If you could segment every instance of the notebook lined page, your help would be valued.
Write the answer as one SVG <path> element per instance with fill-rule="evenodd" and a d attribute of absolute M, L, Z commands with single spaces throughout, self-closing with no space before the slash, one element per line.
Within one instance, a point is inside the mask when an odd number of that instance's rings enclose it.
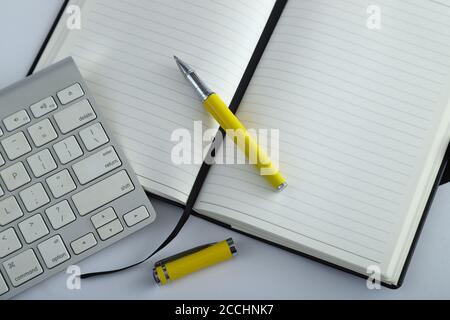
<path fill-rule="evenodd" d="M 363 273 L 366 265 L 377 264 L 386 269 L 420 174 L 429 158 L 432 142 L 440 128 L 447 127 L 449 118 L 445 115 L 449 91 L 448 80 L 450 65 L 450 8 L 430 1 L 377 1 L 382 11 L 381 30 L 369 30 L 366 26 L 368 2 L 355 0 L 317 1 L 289 1 L 270 41 L 238 111 L 238 116 L 248 128 L 280 128 L 280 168 L 288 182 L 288 187 L 280 193 L 275 193 L 250 165 L 216 165 L 211 170 L 196 206 L 200 212 L 210 212 L 213 216 L 245 229 L 249 228 L 267 238 Z"/>
<path fill-rule="evenodd" d="M 188 128 L 193 138 L 194 121 L 203 121 L 203 129 L 218 126 L 204 110 L 195 93 L 181 75 L 171 56 L 177 55 L 196 68 L 208 84 L 223 96 L 226 102 L 230 103 L 273 7 L 274 0 L 234 0 L 230 1 L 192 0 L 97 0 L 84 2 L 82 9 L 83 29 L 71 31 L 53 60 L 57 61 L 69 55 L 73 56 L 118 140 L 125 152 L 144 187 L 151 191 L 182 202 L 186 200 L 199 169 L 199 165 L 174 165 L 171 159 L 171 150 L 177 142 L 171 142 L 171 133 L 178 128 Z"/>

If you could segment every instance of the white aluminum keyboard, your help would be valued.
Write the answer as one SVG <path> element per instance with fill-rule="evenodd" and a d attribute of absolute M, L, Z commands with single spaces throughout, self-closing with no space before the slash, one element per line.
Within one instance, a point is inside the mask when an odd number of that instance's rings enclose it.
<path fill-rule="evenodd" d="M 155 219 L 155 212 L 120 148 L 111 134 L 73 60 L 68 58 L 58 63 L 0 91 L 0 299 L 7 299 L 77 262 L 149 224 Z"/>

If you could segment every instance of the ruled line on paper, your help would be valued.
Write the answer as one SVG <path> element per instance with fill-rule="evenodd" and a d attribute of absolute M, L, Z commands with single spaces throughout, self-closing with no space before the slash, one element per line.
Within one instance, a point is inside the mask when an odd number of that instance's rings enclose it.
<path fill-rule="evenodd" d="M 382 6 L 390 9 L 394 11 L 399 15 L 403 17 L 411 16 L 432 25 L 438 25 L 446 27 L 447 29 L 450 28 L 450 24 L 447 24 L 439 20 L 430 18 L 430 16 L 422 13 L 421 14 L 415 13 L 411 11 L 412 7 L 416 7 L 422 10 L 426 10 L 436 15 L 441 15 L 445 18 L 445 14 L 435 12 L 428 9 L 430 8 L 426 8 L 419 6 L 414 2 L 406 2 L 403 0 L 399 0 L 406 4 L 400 7 L 392 6 L 392 1 L 388 0 L 389 1 L 383 0 L 377 0 Z M 360 2 L 358 3 L 353 0 L 340 0 L 348 3 L 354 5 L 361 7 L 362 3 Z M 413 20 L 409 20 L 410 22 Z"/>
<path fill-rule="evenodd" d="M 378 253 L 383 253 L 379 249 L 366 245 L 362 244 L 351 239 L 340 235 L 336 233 L 328 232 L 315 226 L 311 224 L 304 223 L 304 221 L 294 219 L 286 215 L 280 214 L 279 211 L 275 212 L 271 210 L 258 206 L 254 206 L 252 203 L 252 206 L 264 212 L 265 213 L 269 213 L 277 215 L 277 217 L 287 220 L 291 223 L 297 224 L 314 230 L 340 239 L 353 244 Z M 359 232 L 331 222 L 329 221 L 323 220 L 320 222 L 324 222 L 338 229 L 349 231 L 354 235 L 357 235 L 362 237 L 369 241 L 378 243 L 385 244 L 385 241 L 380 240 L 376 238 L 368 236 Z M 205 191 L 209 194 L 213 195 L 227 199 L 226 192 L 224 196 L 220 193 L 217 193 L 209 191 Z M 226 189 L 230 189 L 230 186 L 223 186 L 219 184 L 215 184 Z M 313 215 L 308 216 L 317 220 L 321 220 Z M 288 206 L 282 206 L 286 209 L 293 209 Z M 294 228 L 290 228 L 291 232 L 295 230 Z M 250 204 L 244 201 L 242 203 Z M 243 191 L 239 187 L 238 190 Z M 304 213 L 297 211 L 297 213 Z"/>
<path fill-rule="evenodd" d="M 443 82 L 432 79 L 426 76 L 422 76 L 416 73 L 398 67 L 393 64 L 387 64 L 377 59 L 367 55 L 359 54 L 358 53 L 348 49 L 341 46 L 337 46 L 330 43 L 319 40 L 315 38 L 303 35 L 295 35 L 295 37 L 303 39 L 311 42 L 315 42 L 322 45 L 335 50 L 341 51 L 347 55 L 354 56 L 365 59 L 368 61 L 374 62 L 382 66 L 392 70 L 396 70 L 407 75 L 412 76 L 419 80 L 419 79 L 428 81 L 435 86 L 444 84 Z M 300 48 L 301 44 L 276 39 L 276 40 L 270 42 L 274 45 L 277 43 L 288 45 Z M 307 48 L 310 50 L 318 50 L 315 48 Z M 427 88 L 427 90 L 433 90 L 428 88 Z M 293 35 L 287 34 L 291 36 Z"/>
<path fill-rule="evenodd" d="M 443 36 L 447 40 L 449 39 L 450 35 L 449 33 L 441 33 L 445 30 L 440 30 L 432 29 L 423 24 L 419 25 L 411 24 L 411 20 L 404 20 L 400 18 L 402 17 L 392 15 L 388 12 L 383 11 L 383 26 L 389 29 L 398 31 L 403 34 L 407 34 L 420 39 L 445 46 L 450 46 L 448 43 L 435 39 L 431 39 L 421 34 L 422 31 L 430 31 L 434 33 Z M 321 9 L 328 8 L 332 8 L 332 9 L 354 17 L 360 20 L 367 17 L 362 16 L 361 13 L 364 12 L 364 8 L 365 4 L 359 3 L 355 4 L 348 2 L 353 5 L 356 9 L 353 11 L 339 6 L 340 0 L 337 0 L 332 3 L 315 0 L 314 3 L 318 5 L 317 7 Z M 388 23 L 393 21 L 398 22 L 404 22 L 407 26 L 407 28 L 402 28 L 398 26 L 394 26 L 394 23 Z M 414 32 L 410 31 L 414 28 Z M 414 4 L 413 2 L 408 4 Z M 390 21 L 387 23 L 386 20 Z"/>
<path fill-rule="evenodd" d="M 401 92 L 409 96 L 417 98 L 430 103 L 435 103 L 436 101 L 428 97 L 420 96 L 413 92 L 408 91 L 404 89 L 398 88 L 380 81 L 378 81 L 363 74 L 354 72 L 350 70 L 342 68 L 338 66 L 327 63 L 325 64 L 333 68 L 338 70 L 344 74 L 346 74 L 367 80 L 372 83 L 383 87 L 389 89 L 394 90 L 397 92 Z M 270 59 L 273 61 L 278 63 L 289 64 L 299 66 L 313 71 L 317 71 L 319 74 L 324 72 L 316 69 L 310 66 L 303 64 L 296 63 L 292 62 L 287 62 L 286 60 L 276 59 Z M 313 58 L 299 54 L 297 56 L 309 61 L 315 61 L 320 62 Z M 326 74 L 336 78 L 340 80 L 347 81 L 347 80 L 338 77 L 334 75 Z M 293 54 L 290 52 L 282 52 L 288 55 Z M 325 61 L 319 61 L 323 64 Z M 403 86 L 406 83 L 402 82 Z M 382 73 L 378 72 L 380 75 Z M 365 70 L 368 71 L 368 69 Z"/>
<path fill-rule="evenodd" d="M 343 138 L 344 139 L 337 138 L 330 134 L 326 134 L 323 129 L 325 128 L 330 128 L 330 126 L 324 126 L 318 121 L 307 118 L 302 118 L 302 120 L 307 120 L 306 122 L 307 124 L 303 123 L 301 124 L 302 130 L 310 132 L 316 135 L 331 139 L 348 146 L 359 150 L 363 154 L 365 153 L 379 157 L 386 160 L 395 162 L 408 168 L 412 168 L 414 166 L 409 162 L 402 161 L 395 157 L 393 157 L 384 153 L 383 154 L 374 151 L 369 148 L 369 146 L 365 147 L 351 143 L 347 139 Z M 240 112 L 240 115 L 247 115 L 246 118 L 251 119 L 252 117 L 265 116 L 270 116 L 278 123 L 280 122 L 285 124 L 294 126 L 300 124 L 292 120 L 286 120 L 276 116 L 266 113 L 260 111 L 256 112 L 247 110 Z M 350 137 L 360 139 L 366 141 L 370 144 L 372 144 L 372 142 L 366 139 L 362 139 L 358 136 L 347 131 L 334 127 L 333 129 Z M 285 132 L 289 133 L 293 135 L 296 134 L 292 131 L 285 129 Z M 316 123 L 319 127 L 309 126 L 309 123 Z M 302 135 L 297 134 L 296 137 L 302 138 Z M 371 160 L 367 159 L 363 160 L 370 163 Z M 274 126 L 277 127 L 277 126 L 274 122 Z M 401 174 L 405 174 L 402 171 Z M 323 126 L 324 128 L 320 128 Z"/>
<path fill-rule="evenodd" d="M 450 3 L 445 3 L 441 0 L 429 0 L 430 2 L 440 5 L 450 8 Z"/>
<path fill-rule="evenodd" d="M 337 105 L 332 105 L 305 95 L 302 93 L 296 93 L 297 96 L 304 99 L 309 102 L 318 103 L 319 106 L 325 106 L 337 110 L 345 115 L 346 119 L 352 118 L 353 117 L 362 120 L 369 121 L 385 130 L 388 129 L 406 136 L 412 137 L 420 141 L 424 139 L 421 136 L 386 124 L 375 120 L 347 110 Z M 293 112 L 284 107 L 285 104 L 289 106 L 295 104 L 307 111 L 315 112 L 324 115 L 325 111 L 318 112 L 317 109 L 309 107 L 304 104 L 298 105 L 299 101 L 296 102 L 285 97 L 274 97 L 276 96 L 257 92 L 252 92 L 247 94 L 249 103 L 253 103 L 255 105 L 260 105 L 268 107 L 270 106 L 255 99 L 259 97 L 278 100 L 283 103 L 280 110 L 284 111 Z M 380 135 L 387 139 L 406 145 L 415 149 L 419 148 L 420 145 L 410 143 L 410 142 L 392 136 L 388 136 L 386 133 L 380 133 Z M 358 123 L 351 122 L 340 119 L 342 118 L 337 118 L 330 114 L 327 115 L 334 120 L 342 121 L 347 125 L 353 124 L 353 126 L 358 127 Z M 399 122 L 410 126 L 410 124 L 404 122 L 399 119 L 393 119 Z M 283 93 L 293 93 L 288 90 L 279 90 Z M 343 101 L 341 102 L 351 105 L 355 105 L 348 101 Z M 377 134 L 377 132 L 366 129 L 369 133 Z M 264 88 L 269 86 L 258 84 L 258 87 Z M 415 126 L 411 124 L 411 127 L 421 129 L 425 128 Z M 368 111 L 376 115 L 379 114 L 368 109 Z M 410 154 L 408 155 L 414 157 L 414 155 Z M 250 99 L 254 96 L 254 100 Z"/>
<path fill-rule="evenodd" d="M 151 11 L 147 8 L 143 6 L 134 5 L 128 8 L 133 8 L 131 9 L 139 8 L 139 13 L 144 12 L 144 15 L 137 14 L 131 11 L 126 11 L 122 8 L 113 7 L 109 1 L 108 4 L 101 4 L 106 9 L 114 9 L 121 13 L 143 20 L 157 23 L 160 26 L 164 26 L 172 28 L 176 30 L 185 32 L 185 30 L 180 29 L 173 25 L 164 24 L 159 21 L 155 21 L 148 18 L 148 13 L 158 13 L 158 16 L 162 16 L 171 19 L 176 19 L 177 22 L 183 22 L 188 24 L 199 28 L 203 28 L 203 25 L 194 23 L 196 21 L 188 20 L 184 19 L 180 17 L 175 17 L 169 14 L 169 13 L 173 11 L 163 11 L 152 9 Z M 238 37 L 234 37 L 232 38 L 226 35 L 221 35 L 221 39 L 222 38 L 230 42 L 235 46 L 240 47 L 245 50 L 249 50 L 249 48 L 242 44 Z M 218 24 L 226 28 L 231 27 L 222 24 Z M 205 19 L 205 17 L 198 16 L 196 17 L 201 17 L 201 20 Z M 217 24 L 217 21 L 209 20 L 210 21 Z M 242 36 L 242 32 L 237 35 Z M 246 40 L 249 41 L 248 37 Z M 121 2 L 126 2 L 125 0 Z"/>
<path fill-rule="evenodd" d="M 295 233 L 299 235 L 310 239 L 324 244 L 342 251 L 344 251 L 351 254 L 359 257 L 376 263 L 380 263 L 380 259 L 376 260 L 373 258 L 358 254 L 353 251 L 345 249 L 334 244 L 330 242 L 326 242 L 320 239 L 309 236 L 298 232 L 289 228 L 288 228 L 284 225 L 273 223 L 273 221 L 262 219 L 258 217 L 253 217 L 255 218 L 275 226 L 286 230 Z M 199 201 L 202 203 L 208 204 L 208 205 L 220 208 L 224 208 L 233 211 L 247 215 L 248 215 L 248 213 L 240 211 L 238 209 L 221 205 L 219 205 L 215 203 L 204 201 Z M 211 211 L 215 211 L 217 210 L 213 210 Z"/>
<path fill-rule="evenodd" d="M 377 112 L 374 107 L 368 108 L 368 104 L 358 104 L 350 101 L 345 98 L 337 97 L 337 96 L 327 92 L 323 89 L 318 86 L 310 85 L 311 86 L 303 85 L 299 82 L 295 83 L 291 83 L 291 85 L 304 89 L 305 92 L 313 92 L 337 99 L 346 104 L 348 104 L 372 114 L 378 115 L 388 119 L 394 120 L 399 123 L 407 125 L 413 128 L 419 129 L 426 132 L 426 127 L 410 121 L 406 121 L 401 119 L 402 118 L 391 116 L 387 116 L 385 113 Z M 283 93 L 281 92 L 291 93 L 291 91 L 282 87 L 277 88 L 278 92 Z M 259 75 L 254 75 L 255 83 L 259 79 Z M 258 86 L 264 87 L 264 84 L 258 84 Z M 420 141 L 424 139 L 419 138 Z M 263 79 L 263 77 L 260 78 Z"/>
<path fill-rule="evenodd" d="M 169 59 L 169 56 L 160 52 L 158 52 L 147 47 L 137 45 L 137 44 L 102 33 L 97 30 L 92 30 L 87 27 L 84 29 L 90 32 L 89 33 L 103 37 L 107 39 L 112 40 L 123 45 L 128 48 L 133 48 L 143 50 L 155 56 L 158 56 L 165 59 Z M 165 69 L 173 69 L 165 64 L 159 63 L 154 60 L 138 56 L 128 51 L 123 50 L 121 47 L 115 47 L 106 45 L 100 42 L 98 38 L 94 40 L 88 38 L 83 34 L 81 34 L 77 37 L 91 42 L 95 45 L 90 47 L 100 46 L 108 48 L 108 50 L 112 50 L 112 52 L 120 52 L 125 54 L 131 57 L 141 59 L 148 63 L 153 63 Z M 193 54 L 188 52 L 181 49 L 171 48 L 172 52 L 176 51 L 198 59 L 202 58 Z M 222 77 L 220 75 L 214 74 L 214 76 L 222 82 L 230 83 L 229 80 Z M 196 67 L 203 74 L 213 75 L 210 70 L 205 69 Z M 204 58 L 204 62 L 209 62 L 211 65 L 213 62 Z"/>
<path fill-rule="evenodd" d="M 289 18 L 312 22 L 320 25 L 321 24 L 334 28 L 340 29 L 345 32 L 358 37 L 368 39 L 372 42 L 380 44 L 382 49 L 384 47 L 402 52 L 408 55 L 416 56 L 416 57 L 430 61 L 436 64 L 442 65 L 442 62 L 436 61 L 427 57 L 413 53 L 412 53 L 403 47 L 411 46 L 417 49 L 435 54 L 446 58 L 450 58 L 450 55 L 444 52 L 425 47 L 420 43 L 416 43 L 400 38 L 394 36 L 388 32 L 383 33 L 383 39 L 387 38 L 395 41 L 399 46 L 388 45 L 373 37 L 367 38 L 368 37 L 367 33 L 357 32 L 353 30 L 365 30 L 361 28 L 361 24 L 356 23 L 340 17 L 318 11 L 311 10 L 307 8 L 300 7 L 296 8 L 301 13 L 309 12 L 323 15 L 352 26 L 351 30 L 343 28 L 331 23 L 318 20 L 303 16 L 289 15 L 285 15 Z M 428 40 L 442 46 L 450 47 L 450 45 L 438 41 Z M 387 24 L 382 26 L 388 28 Z"/>
<path fill-rule="evenodd" d="M 374 229 L 381 232 L 388 233 L 385 229 L 378 228 L 371 224 L 367 224 L 359 220 L 351 218 L 343 213 L 339 213 L 338 211 L 334 211 L 328 210 L 320 205 L 316 205 L 304 199 L 299 200 L 299 199 L 289 194 L 285 194 L 284 196 L 288 198 L 296 201 L 318 210 L 337 216 L 350 221 L 355 222 L 360 224 Z M 330 182 L 342 185 L 346 188 L 358 191 L 359 193 L 363 193 L 386 201 L 385 198 L 379 196 L 372 193 L 369 193 L 365 190 L 360 190 L 353 186 L 344 183 L 338 180 L 334 180 L 306 169 L 297 167 L 295 168 L 300 170 L 304 173 L 310 174 L 321 178 Z M 264 184 L 259 183 L 259 184 L 249 181 L 241 177 L 232 177 L 237 180 L 250 185 L 258 189 L 263 189 L 267 191 L 273 191 L 270 187 Z M 358 212 L 366 217 L 369 217 L 375 220 L 381 221 L 387 224 L 391 224 L 394 223 L 390 220 L 369 214 L 366 212 Z M 232 169 L 239 171 L 243 175 L 248 175 L 249 171 L 236 166 Z M 290 180 L 292 176 L 293 180 L 302 180 L 303 177 L 290 175 Z M 224 178 L 230 178 L 226 175 L 215 172 L 214 175 L 216 176 L 220 176 Z M 388 199 L 386 200 L 396 205 L 399 203 L 394 203 L 392 200 Z M 291 164 L 284 163 L 286 166 L 290 166 L 295 167 Z"/>
<path fill-rule="evenodd" d="M 307 108 L 297 104 L 298 109 L 305 109 L 312 113 L 316 113 L 324 118 L 328 118 L 338 125 L 336 122 L 341 123 L 366 132 L 380 135 L 380 134 L 363 126 L 331 115 L 325 112 L 316 110 L 311 108 Z M 416 155 L 412 153 L 404 151 L 384 143 L 384 144 L 360 135 L 358 138 L 376 146 L 384 148 L 399 155 L 411 158 L 416 158 Z M 301 117 L 302 120 L 310 123 L 314 123 L 320 126 L 325 126 L 324 123 L 308 115 L 301 114 L 285 108 L 280 108 L 282 111 L 291 112 Z M 271 106 L 267 104 L 259 102 L 253 102 L 250 97 L 246 102 L 248 105 L 252 105 L 256 108 L 271 110 Z M 391 137 L 386 134 L 381 134 L 385 138 L 393 142 L 401 144 L 406 144 L 413 148 L 419 148 L 417 145 L 409 145 L 409 143 Z M 340 128 L 339 129 L 334 125 L 326 124 L 327 127 L 337 130 L 354 137 L 358 134 L 353 131 L 347 130 Z M 290 100 L 283 99 L 283 103 L 293 104 Z M 266 98 L 275 98 L 271 96 L 264 95 Z M 239 113 L 250 112 L 248 111 L 243 111 Z M 367 119 L 361 118 L 362 121 Z M 263 95 L 258 94 L 259 96 Z"/>
<path fill-rule="evenodd" d="M 175 31 L 193 39 L 188 41 L 181 37 L 168 35 L 161 31 L 159 31 L 155 28 L 150 28 L 135 22 L 131 22 L 117 17 L 113 15 L 108 15 L 99 11 L 94 10 L 90 13 L 112 20 L 116 23 L 121 23 L 130 27 L 138 29 L 140 32 L 145 31 L 152 34 L 152 36 L 157 35 L 162 36 L 167 39 L 174 40 L 178 42 L 193 46 L 206 51 L 210 53 L 215 54 L 222 59 L 225 60 L 238 68 L 241 66 L 235 65 L 236 59 L 227 58 L 231 55 L 240 58 L 236 51 L 231 49 L 231 48 L 213 40 L 202 37 L 197 34 L 191 33 L 181 29 L 175 28 L 171 28 Z M 105 25 L 96 21 L 98 19 L 90 18 L 90 23 L 100 25 L 106 26 Z M 141 35 L 133 34 L 137 37 L 151 42 L 148 37 Z M 108 28 L 111 28 L 116 31 L 121 31 L 121 29 L 111 27 L 111 24 L 107 24 Z M 211 43 L 211 46 L 202 46 L 201 43 Z M 220 48 L 220 50 L 212 51 L 212 47 Z M 145 22 L 153 22 L 146 19 L 145 19 Z M 154 20 L 153 24 L 157 24 Z M 159 27 L 162 24 L 158 23 Z M 123 13 L 120 10 L 119 13 Z"/>

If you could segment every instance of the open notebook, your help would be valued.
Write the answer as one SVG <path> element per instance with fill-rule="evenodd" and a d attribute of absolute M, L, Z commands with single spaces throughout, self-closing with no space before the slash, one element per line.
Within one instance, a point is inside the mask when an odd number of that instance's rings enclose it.
<path fill-rule="evenodd" d="M 236 113 L 248 128 L 280 128 L 280 168 L 290 184 L 287 189 L 279 193 L 273 191 L 250 165 L 214 165 L 205 181 L 195 208 L 197 212 L 239 230 L 364 276 L 369 266 L 379 266 L 384 284 L 394 287 L 400 285 L 407 258 L 439 171 L 449 139 L 450 7 L 444 1 L 412 0 L 378 0 L 381 11 L 381 30 L 367 27 L 369 2 L 357 0 L 291 0 L 286 3 L 272 0 L 91 0 L 68 2 L 82 7 L 82 30 L 69 30 L 66 25 L 67 15 L 63 15 L 39 61 L 38 69 L 69 56 L 73 56 L 146 190 L 180 203 L 185 203 L 201 165 L 174 165 L 170 157 L 172 148 L 171 133 L 178 128 L 193 129 L 193 122 L 201 120 L 205 128 L 217 127 L 180 74 L 171 56 L 176 54 L 193 66 L 204 80 L 229 103 L 241 88 L 249 61 L 260 60 Z M 267 22 L 278 22 L 268 41 L 272 28 L 265 27 Z M 263 53 L 254 51 L 257 46 L 265 49 Z"/>

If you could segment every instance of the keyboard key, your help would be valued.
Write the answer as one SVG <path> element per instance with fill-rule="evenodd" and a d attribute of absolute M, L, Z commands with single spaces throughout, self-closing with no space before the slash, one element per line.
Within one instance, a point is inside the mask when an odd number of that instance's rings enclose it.
<path fill-rule="evenodd" d="M 121 162 L 113 147 L 110 146 L 88 157 L 73 165 L 72 167 L 77 177 L 81 184 L 85 184 L 111 171 L 116 168 L 121 166 Z"/>
<path fill-rule="evenodd" d="M 5 163 L 3 156 L 0 154 L 0 166 L 4 165 Z"/>
<path fill-rule="evenodd" d="M 34 278 L 43 273 L 43 270 L 35 254 L 32 249 L 29 249 L 8 260 L 3 262 L 3 266 L 6 271 L 9 278 L 14 287 L 17 287 L 26 282 Z"/>
<path fill-rule="evenodd" d="M 18 238 L 16 233 L 13 228 L 10 228 L 0 233 L 0 258 L 3 258 L 13 253 L 21 248 L 22 246 L 19 239 Z"/>
<path fill-rule="evenodd" d="M 31 181 L 29 176 L 22 162 L 19 162 L 1 171 L 0 174 L 8 190 L 12 191 L 22 186 Z"/>
<path fill-rule="evenodd" d="M 30 218 L 19 223 L 18 226 L 26 242 L 29 244 L 43 237 L 50 233 L 41 215 L 37 214 Z"/>
<path fill-rule="evenodd" d="M 38 118 L 53 111 L 57 109 L 57 105 L 52 97 L 48 97 L 30 106 L 31 111 L 34 116 L 34 117 Z"/>
<path fill-rule="evenodd" d="M 27 211 L 31 212 L 37 209 L 50 202 L 50 200 L 48 196 L 41 183 L 37 183 L 32 186 L 22 190 L 19 194 L 27 210 Z"/>
<path fill-rule="evenodd" d="M 0 186 L 0 197 L 4 195 L 4 192 L 2 188 Z"/>
<path fill-rule="evenodd" d="M 118 218 L 112 206 L 96 214 L 91 217 L 91 220 L 95 228 L 97 229 L 106 224 Z"/>
<path fill-rule="evenodd" d="M 9 290 L 9 289 L 1 273 L 0 274 L 0 296 L 8 292 Z"/>
<path fill-rule="evenodd" d="M 83 216 L 92 211 L 134 190 L 134 186 L 125 170 L 123 170 L 91 186 L 72 196 L 72 199 L 80 215 Z"/>
<path fill-rule="evenodd" d="M 108 142 L 109 142 L 109 139 L 106 134 L 101 124 L 97 123 L 87 128 L 80 131 L 79 134 L 85 146 L 88 151 L 91 151 Z"/>
<path fill-rule="evenodd" d="M 46 209 L 45 212 L 53 228 L 57 230 L 76 220 L 76 218 L 67 200 L 61 202 Z"/>
<path fill-rule="evenodd" d="M 10 197 L 0 201 L 0 226 L 4 226 L 18 219 L 23 216 L 23 213 L 16 200 L 14 196 Z"/>
<path fill-rule="evenodd" d="M 70 106 L 54 115 L 55 120 L 59 128 L 63 134 L 65 134 L 95 119 L 96 119 L 96 115 L 89 102 L 85 99 Z"/>
<path fill-rule="evenodd" d="M 97 230 L 101 239 L 105 241 L 106 240 L 119 233 L 123 231 L 123 227 L 119 220 L 115 218 L 115 220 L 103 226 Z"/>
<path fill-rule="evenodd" d="M 52 237 L 38 245 L 38 249 L 45 263 L 48 268 L 52 268 L 71 258 L 66 248 L 62 239 L 59 235 L 57 235 Z"/>
<path fill-rule="evenodd" d="M 31 151 L 31 148 L 23 132 L 19 132 L 1 141 L 1 143 L 7 155 L 10 160 L 14 160 L 27 153 Z"/>
<path fill-rule="evenodd" d="M 44 145 L 49 142 L 54 140 L 57 138 L 57 134 L 49 120 L 50 119 L 45 119 L 38 123 L 33 125 L 28 128 L 28 131 L 36 147 L 39 147 Z"/>
<path fill-rule="evenodd" d="M 57 168 L 57 166 L 49 150 L 45 149 L 27 158 L 27 161 L 35 177 L 39 178 L 40 177 L 52 171 Z"/>
<path fill-rule="evenodd" d="M 75 84 L 65 89 L 58 92 L 57 94 L 58 98 L 63 105 L 67 104 L 83 96 L 85 94 L 84 93 L 81 87 L 78 83 Z"/>
<path fill-rule="evenodd" d="M 75 190 L 76 186 L 74 182 L 67 169 L 64 170 L 46 179 L 46 181 L 52 193 L 55 198 L 58 198 L 74 190 Z"/>
<path fill-rule="evenodd" d="M 65 139 L 60 142 L 56 143 L 53 147 L 59 159 L 62 164 L 66 164 L 78 158 L 82 155 L 83 155 L 83 152 L 80 147 L 74 136 L 72 136 Z"/>
<path fill-rule="evenodd" d="M 128 227 L 131 227 L 146 219 L 150 217 L 150 216 L 145 206 L 142 206 L 124 215 L 123 217 Z"/>
<path fill-rule="evenodd" d="M 97 241 L 93 233 L 90 233 L 76 240 L 71 243 L 71 246 L 75 254 L 78 255 L 97 245 Z"/>
<path fill-rule="evenodd" d="M 3 122 L 5 126 L 8 131 L 12 131 L 30 122 L 30 118 L 25 110 L 22 110 L 4 119 Z"/>

